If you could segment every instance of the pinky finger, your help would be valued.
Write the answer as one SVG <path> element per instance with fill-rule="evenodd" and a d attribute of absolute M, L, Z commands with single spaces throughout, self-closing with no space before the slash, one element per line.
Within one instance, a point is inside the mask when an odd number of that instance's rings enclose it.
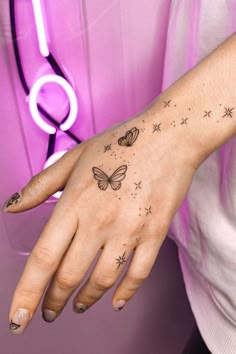
<path fill-rule="evenodd" d="M 147 241 L 141 244 L 136 248 L 132 259 L 128 269 L 121 281 L 116 289 L 112 299 L 112 305 L 115 310 L 121 310 L 125 305 L 135 294 L 144 282 L 148 276 L 154 264 L 160 248 L 161 244 L 156 240 L 154 241 Z"/>

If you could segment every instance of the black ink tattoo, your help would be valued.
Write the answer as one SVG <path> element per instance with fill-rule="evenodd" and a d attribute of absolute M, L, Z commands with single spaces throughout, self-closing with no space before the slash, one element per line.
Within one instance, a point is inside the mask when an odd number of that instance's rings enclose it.
<path fill-rule="evenodd" d="M 120 146 L 124 146 L 128 147 L 132 146 L 137 139 L 139 134 L 139 129 L 138 129 L 135 127 L 128 131 L 127 131 L 125 135 L 118 139 L 118 143 Z"/>
<path fill-rule="evenodd" d="M 111 144 L 104 146 L 104 153 L 107 151 L 111 150 Z"/>
<path fill-rule="evenodd" d="M 211 111 L 204 111 L 204 115 L 203 118 L 206 117 L 211 117 Z"/>
<path fill-rule="evenodd" d="M 170 107 L 170 104 L 171 100 L 167 101 L 164 101 L 164 108 L 169 107 Z"/>
<path fill-rule="evenodd" d="M 182 119 L 182 122 L 179 124 L 183 125 L 181 124 L 186 124 L 187 126 L 187 122 L 188 118 Z"/>
<path fill-rule="evenodd" d="M 153 124 L 153 133 L 156 131 L 161 131 L 161 123 L 157 124 Z"/>
<path fill-rule="evenodd" d="M 233 111 L 235 107 L 231 108 L 228 108 L 224 107 L 225 111 L 224 113 L 226 113 L 221 117 L 225 118 L 223 117 L 231 117 L 232 119 L 232 113 L 233 115 L 232 111 Z"/>
<path fill-rule="evenodd" d="M 125 255 L 126 251 L 125 251 L 123 255 L 118 257 L 119 258 L 116 258 L 117 263 L 118 265 L 117 269 L 121 266 L 119 265 L 123 265 L 126 261 Z"/>
<path fill-rule="evenodd" d="M 20 327 L 22 326 L 15 323 L 11 320 L 10 324 L 9 325 L 9 329 L 11 330 L 15 330 L 19 328 Z"/>
<path fill-rule="evenodd" d="M 171 122 L 171 124 L 174 128 L 175 126 L 175 121 Z"/>
<path fill-rule="evenodd" d="M 101 190 L 105 191 L 108 187 L 109 183 L 113 190 L 117 190 L 121 188 L 121 182 L 126 176 L 127 167 L 126 165 L 122 165 L 117 169 L 115 171 L 110 177 L 100 169 L 97 167 L 93 167 L 92 170 L 94 174 L 94 178 L 98 181 L 98 186 Z"/>
<path fill-rule="evenodd" d="M 145 209 L 147 212 L 146 211 L 146 216 L 152 213 L 151 206 L 149 208 L 145 208 Z"/>
<path fill-rule="evenodd" d="M 139 189 L 143 189 L 141 187 L 141 181 L 138 183 L 133 183 L 136 185 L 135 190 Z"/>
<path fill-rule="evenodd" d="M 9 199 L 6 204 L 6 208 L 8 208 L 10 206 L 14 205 L 18 203 L 21 197 L 21 195 L 17 192 L 18 193 L 14 193 Z"/>

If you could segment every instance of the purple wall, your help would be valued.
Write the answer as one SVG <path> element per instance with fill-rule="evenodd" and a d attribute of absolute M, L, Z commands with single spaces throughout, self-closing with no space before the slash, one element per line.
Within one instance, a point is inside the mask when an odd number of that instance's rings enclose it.
<path fill-rule="evenodd" d="M 157 97 L 161 90 L 166 37 L 169 0 L 119 0 L 102 0 L 96 1 L 62 0 L 58 2 L 47 0 L 44 4 L 44 14 L 47 20 L 47 33 L 50 49 L 70 80 L 78 98 L 79 106 L 78 119 L 71 129 L 72 133 L 83 140 L 105 129 L 111 125 L 140 113 Z M 21 337 L 15 337 L 8 333 L 8 313 L 12 295 L 23 270 L 26 259 L 49 216 L 55 203 L 45 203 L 36 209 L 19 215 L 0 215 L 1 258 L 0 273 L 1 278 L 0 297 L 1 301 L 0 332 L 0 353 L 6 354 L 21 353 L 46 353 L 71 354 L 76 352 L 84 354 L 149 354 L 153 353 L 170 354 L 180 354 L 193 325 L 193 320 L 186 297 L 177 259 L 176 248 L 169 239 L 165 242 L 151 275 L 135 297 L 121 313 L 114 313 L 110 304 L 113 289 L 89 311 L 82 315 L 75 315 L 71 309 L 71 299 L 61 316 L 54 324 L 48 324 L 41 320 L 41 313 L 39 308 L 32 323 Z M 0 4 L 0 145 L 1 186 L 0 197 L 2 202 L 12 193 L 19 190 L 32 176 L 43 168 L 46 158 L 48 143 L 48 135 L 39 128 L 32 119 L 24 91 L 20 82 L 16 67 L 10 30 L 8 0 L 3 0 Z M 16 0 L 16 29 L 23 68 L 29 88 L 41 75 L 51 72 L 48 64 L 39 51 L 31 0 Z M 61 91 L 52 95 L 46 88 L 40 98 L 44 107 L 60 121 L 67 112 L 68 104 Z M 60 133 L 56 142 L 56 151 L 70 148 L 75 143 L 64 134 Z M 158 15 L 161 11 L 162 23 Z M 55 100 L 59 100 L 60 104 L 55 104 Z"/>

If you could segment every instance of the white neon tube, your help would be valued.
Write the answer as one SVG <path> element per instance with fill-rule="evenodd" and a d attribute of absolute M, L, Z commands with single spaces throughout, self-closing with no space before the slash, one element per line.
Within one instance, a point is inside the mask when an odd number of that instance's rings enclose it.
<path fill-rule="evenodd" d="M 44 121 L 40 114 L 38 110 L 37 103 L 37 97 L 39 92 L 43 86 L 47 83 L 55 83 L 62 87 L 66 93 L 68 97 L 70 105 L 70 112 L 67 119 L 64 123 L 60 125 L 60 129 L 63 131 L 69 130 L 75 122 L 77 117 L 78 111 L 78 104 L 76 95 L 73 89 L 69 83 L 63 78 L 57 75 L 52 74 L 43 76 L 36 81 L 32 87 L 30 91 L 29 98 L 29 108 L 33 119 L 38 126 L 48 134 L 55 134 L 57 129 Z"/>
<path fill-rule="evenodd" d="M 33 9 L 34 13 L 35 20 L 37 33 L 39 45 L 40 53 L 43 55 L 41 56 L 47 57 L 49 54 L 49 50 L 47 42 L 46 34 L 45 30 L 45 26 L 43 16 L 41 4 L 41 1 L 39 0 L 32 0 Z"/>

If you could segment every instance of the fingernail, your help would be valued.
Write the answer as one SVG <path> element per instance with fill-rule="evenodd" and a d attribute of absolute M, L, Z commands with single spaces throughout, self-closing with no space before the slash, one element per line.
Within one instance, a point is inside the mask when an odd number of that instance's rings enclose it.
<path fill-rule="evenodd" d="M 56 319 L 57 315 L 58 314 L 54 311 L 48 309 L 44 309 L 42 312 L 42 317 L 45 321 L 50 323 L 51 322 L 52 322 Z"/>
<path fill-rule="evenodd" d="M 84 313 L 87 309 L 88 307 L 84 304 L 77 302 L 78 303 L 74 304 L 73 309 L 76 313 Z"/>
<path fill-rule="evenodd" d="M 22 197 L 22 193 L 21 192 L 17 192 L 15 193 L 4 203 L 3 207 L 3 211 L 7 211 L 10 206 L 11 208 L 11 206 L 16 204 L 20 201 Z"/>
<path fill-rule="evenodd" d="M 126 303 L 126 301 L 124 300 L 120 300 L 116 302 L 114 306 L 114 308 L 117 312 L 118 311 L 122 310 Z"/>
<path fill-rule="evenodd" d="M 9 325 L 9 330 L 11 330 L 11 333 L 16 334 L 21 334 L 27 326 L 30 320 L 30 314 L 28 310 L 21 308 L 19 308 L 15 313 L 13 316 Z"/>

